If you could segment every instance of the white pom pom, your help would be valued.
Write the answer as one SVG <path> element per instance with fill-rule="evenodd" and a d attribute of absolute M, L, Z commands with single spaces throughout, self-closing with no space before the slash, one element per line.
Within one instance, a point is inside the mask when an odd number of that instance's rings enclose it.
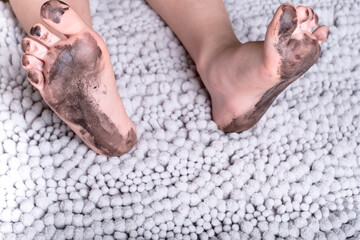
<path fill-rule="evenodd" d="M 41 220 L 36 220 L 35 222 L 34 220 L 33 226 L 36 230 L 38 232 L 42 232 L 45 226 L 43 221 Z"/>
<path fill-rule="evenodd" d="M 45 196 L 37 195 L 35 198 L 35 205 L 38 207 L 42 208 L 43 210 L 47 210 L 48 206 L 53 203 L 52 202 L 49 198 Z"/>
<path fill-rule="evenodd" d="M 52 213 L 48 213 L 46 214 L 45 214 L 44 218 L 43 216 L 44 223 L 46 226 L 50 226 L 54 225 L 55 219 L 53 214 Z"/>
<path fill-rule="evenodd" d="M 214 208 L 215 207 L 217 203 L 217 198 L 213 195 L 211 195 L 207 197 L 204 202 L 208 203 L 207 204 L 210 208 Z"/>
<path fill-rule="evenodd" d="M 4 222 L 11 222 L 12 218 L 12 214 L 11 216 L 12 213 L 10 209 L 5 209 L 1 212 L 0 216 L 0 220 Z"/>
<path fill-rule="evenodd" d="M 89 194 L 89 200 L 96 204 L 99 200 L 102 195 L 102 191 L 99 189 L 92 189 Z"/>
<path fill-rule="evenodd" d="M 0 232 L 7 234 L 5 233 L 11 233 L 13 230 L 12 224 L 10 223 L 1 223 L 0 228 Z"/>
<path fill-rule="evenodd" d="M 314 234 L 313 230 L 309 227 L 304 227 L 306 228 L 302 228 L 300 232 L 302 238 L 307 239 L 312 239 L 314 238 Z"/>
<path fill-rule="evenodd" d="M 241 226 L 241 230 L 246 233 L 249 234 L 251 233 L 253 229 L 253 225 L 252 223 L 248 221 L 245 221 L 240 224 Z"/>
<path fill-rule="evenodd" d="M 155 224 L 153 219 L 152 218 L 149 218 L 145 219 L 145 220 L 143 224 L 144 229 L 145 229 L 149 230 L 153 228 Z"/>
<path fill-rule="evenodd" d="M 95 233 L 93 229 L 91 228 L 85 228 L 83 235 L 85 239 L 93 239 L 95 235 Z"/>
<path fill-rule="evenodd" d="M 6 139 L 3 143 L 3 147 L 5 151 L 6 152 L 12 155 L 15 155 L 17 151 L 16 148 L 16 144 L 13 140 L 9 139 Z"/>
<path fill-rule="evenodd" d="M 303 158 L 306 164 L 310 166 L 317 158 L 315 153 L 312 151 L 309 150 L 305 152 L 303 156 Z"/>
<path fill-rule="evenodd" d="M 21 211 L 25 212 L 26 213 L 30 213 L 31 211 L 34 207 L 34 200 L 32 198 L 28 198 L 30 199 L 27 199 L 22 202 L 21 201 L 20 207 Z"/>
<path fill-rule="evenodd" d="M 73 201 L 69 200 L 65 200 L 61 202 L 60 205 L 60 209 L 64 212 L 72 212 L 73 210 Z"/>
<path fill-rule="evenodd" d="M 28 151 L 28 155 L 31 156 L 36 157 L 40 157 L 41 155 L 41 154 L 40 150 L 38 146 L 29 146 Z"/>
<path fill-rule="evenodd" d="M 83 200 L 76 200 L 71 202 L 73 202 L 73 209 L 72 209 L 74 213 L 80 213 L 82 212 L 84 207 L 84 203 Z M 70 208 L 72 205 L 69 204 L 68 208 Z"/>
<path fill-rule="evenodd" d="M 40 129 L 45 127 L 46 125 L 44 119 L 41 117 L 39 117 L 35 119 L 32 123 L 32 128 L 36 131 L 40 130 Z"/>
<path fill-rule="evenodd" d="M 95 164 L 91 166 L 90 166 L 87 172 L 91 175 L 94 176 L 95 176 L 99 173 L 100 173 L 101 170 L 99 165 Z"/>
<path fill-rule="evenodd" d="M 22 224 L 24 223 L 18 222 L 17 222 L 13 224 L 13 232 L 18 234 L 23 232 L 25 228 L 26 227 Z"/>
<path fill-rule="evenodd" d="M 54 175 L 54 179 L 57 181 L 64 179 L 65 179 L 67 174 L 65 169 L 60 167 L 60 168 L 55 169 Z"/>
<path fill-rule="evenodd" d="M 69 177 L 74 180 L 76 181 L 77 180 L 81 177 L 84 172 L 81 168 L 76 168 L 72 169 L 69 173 Z"/>
<path fill-rule="evenodd" d="M 58 212 L 55 216 L 53 222 L 54 220 L 54 223 L 57 228 L 63 228 L 65 225 L 65 217 L 64 213 L 60 212 Z"/>
<path fill-rule="evenodd" d="M 255 193 L 251 196 L 250 200 L 255 206 L 262 205 L 264 202 L 264 198 L 262 194 L 260 193 Z"/>
<path fill-rule="evenodd" d="M 112 196 L 110 199 L 110 203 L 112 207 L 121 206 L 122 202 L 122 200 L 121 196 Z"/>
<path fill-rule="evenodd" d="M 33 169 L 32 167 L 31 173 L 31 177 L 34 181 L 39 178 L 42 177 L 43 173 L 43 168 L 39 167 L 34 167 Z"/>
<path fill-rule="evenodd" d="M 31 226 L 31 225 L 34 221 L 35 219 L 33 215 L 29 213 L 24 213 L 21 217 L 21 221 L 26 227 Z"/>
<path fill-rule="evenodd" d="M 326 218 L 322 218 L 324 219 L 321 219 L 319 223 L 320 225 L 320 230 L 326 232 L 331 230 L 332 229 L 332 225 L 330 221 Z"/>
<path fill-rule="evenodd" d="M 354 227 L 349 224 L 344 224 L 341 228 L 342 230 L 345 234 L 347 238 L 349 237 L 353 237 L 351 236 L 355 235 L 356 231 Z"/>

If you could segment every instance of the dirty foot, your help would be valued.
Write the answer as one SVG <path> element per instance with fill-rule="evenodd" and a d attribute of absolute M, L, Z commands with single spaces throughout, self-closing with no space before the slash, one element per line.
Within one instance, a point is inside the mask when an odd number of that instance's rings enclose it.
<path fill-rule="evenodd" d="M 309 69 L 319 58 L 321 50 L 320 44 L 328 38 L 329 30 L 327 26 L 322 26 L 311 32 L 318 24 L 318 17 L 311 8 L 300 6 L 296 8 L 290 4 L 283 4 L 279 8 L 268 28 L 264 42 L 249 42 L 244 44 L 236 43 L 220 49 L 215 58 L 210 61 L 203 67 L 198 68 L 199 73 L 211 95 L 213 119 L 224 132 L 239 132 L 249 129 L 257 123 L 275 99 L 286 87 Z"/>
<path fill-rule="evenodd" d="M 77 14 L 67 5 L 60 1 L 51 0 L 45 3 L 41 8 L 41 17 L 48 26 L 65 35 L 67 39 L 61 40 L 40 24 L 35 24 L 31 30 L 30 34 L 32 38 L 23 38 L 22 47 L 25 53 L 22 58 L 22 65 L 28 72 L 28 81 L 37 88 L 45 101 L 66 124 L 90 147 L 97 153 L 107 156 L 119 156 L 129 151 L 136 144 L 136 130 L 133 124 L 126 114 L 115 83 L 115 79 L 109 55 L 105 44 L 99 35 L 83 22 Z"/>

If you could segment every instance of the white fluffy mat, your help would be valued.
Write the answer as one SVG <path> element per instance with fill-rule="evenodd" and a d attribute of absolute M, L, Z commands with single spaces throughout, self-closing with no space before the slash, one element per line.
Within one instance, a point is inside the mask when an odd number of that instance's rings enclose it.
<path fill-rule="evenodd" d="M 196 72 L 193 62 L 172 32 L 157 15 L 141 0 L 91 0 L 94 27 L 104 38 L 110 51 L 117 80 L 117 85 L 127 112 L 136 125 L 138 132 L 138 144 L 131 152 L 119 158 L 105 158 L 94 153 L 47 107 L 36 90 L 28 82 L 20 65 L 20 42 L 24 34 L 10 10 L 9 4 L 0 3 L 0 239 L 206 239 L 360 239 L 360 168 L 360 77 L 360 2 L 356 0 L 340 1 L 331 0 L 294 2 L 310 5 L 318 12 L 321 24 L 329 24 L 331 31 L 330 39 L 324 44 L 321 59 L 301 78 L 280 95 L 256 127 L 241 134 L 225 134 L 217 129 L 215 123 L 211 121 L 211 111 L 209 98 Z M 281 0 L 227 0 L 226 4 L 236 33 L 241 41 L 262 40 L 268 24 Z"/>

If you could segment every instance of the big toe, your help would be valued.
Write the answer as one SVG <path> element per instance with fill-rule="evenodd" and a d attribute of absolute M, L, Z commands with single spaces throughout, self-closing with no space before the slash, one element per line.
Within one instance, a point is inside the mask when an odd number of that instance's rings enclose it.
<path fill-rule="evenodd" d="M 43 21 L 51 27 L 57 31 L 67 36 L 70 36 L 78 33 L 84 30 L 89 29 L 89 27 L 74 10 L 65 3 L 61 1 L 55 0 L 46 1 L 42 6 L 40 11 L 40 15 Z"/>
<path fill-rule="evenodd" d="M 292 35 L 296 29 L 298 24 L 297 13 L 296 8 L 291 4 L 287 3 L 281 5 L 277 10 L 273 18 L 268 27 L 265 39 L 264 46 L 264 56 L 266 68 L 271 69 L 276 69 L 278 64 L 277 60 L 279 52 L 275 46 L 278 46 L 280 43 L 289 41 Z"/>
<path fill-rule="evenodd" d="M 276 43 L 280 40 L 282 41 L 287 40 L 290 38 L 292 33 L 296 30 L 297 26 L 297 17 L 296 8 L 291 4 L 286 3 L 286 4 L 281 5 L 277 10 L 271 22 L 268 27 L 268 30 L 266 35 L 266 39 L 272 43 Z"/>

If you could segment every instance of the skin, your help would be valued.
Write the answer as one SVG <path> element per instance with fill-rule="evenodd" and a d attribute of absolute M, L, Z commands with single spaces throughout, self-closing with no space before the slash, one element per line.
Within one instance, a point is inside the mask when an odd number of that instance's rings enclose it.
<path fill-rule="evenodd" d="M 63 2 L 55 1 L 45 2 L 40 11 L 43 21 L 68 38 L 61 40 L 41 24 L 35 24 L 30 30 L 30 34 L 33 39 L 25 38 L 21 44 L 25 52 L 22 58 L 23 67 L 28 71 L 28 80 L 39 90 L 45 101 L 63 121 L 69 125 L 86 144 L 99 154 L 107 156 L 119 156 L 129 151 L 135 144 L 137 139 L 135 127 L 127 116 L 123 108 L 120 96 L 118 94 L 108 52 L 102 39 L 93 31 L 81 22 L 79 16 Z M 74 19 L 80 20 L 73 24 Z M 112 107 L 117 105 L 119 108 Z"/>
<path fill-rule="evenodd" d="M 45 19 L 48 19 L 54 22 L 55 23 L 60 23 L 62 15 L 69 9 L 68 5 L 65 3 L 61 1 L 59 1 L 57 2 L 61 4 L 61 6 L 58 5 L 53 2 L 48 2 L 44 3 L 42 7 L 40 12 L 40 16 Z"/>
<path fill-rule="evenodd" d="M 35 72 L 31 72 L 31 70 L 28 74 L 28 79 L 29 77 L 30 81 L 34 82 L 36 84 L 40 83 L 39 82 L 39 77 L 37 73 Z"/>
<path fill-rule="evenodd" d="M 30 30 L 30 35 L 34 35 L 40 37 L 41 33 L 40 27 L 38 26 L 34 26 L 36 27 L 32 27 Z"/>
<path fill-rule="evenodd" d="M 213 119 L 224 132 L 240 132 L 248 129 L 255 125 L 263 115 L 277 96 L 292 82 L 298 78 L 314 64 L 320 55 L 320 44 L 326 40 L 329 30 L 325 25 L 312 32 L 313 28 L 317 26 L 318 18 L 311 8 L 301 6 L 296 8 L 290 4 L 280 6 L 268 28 L 265 41 L 241 44 L 236 38 L 223 2 L 219 0 L 148 0 L 149 5 L 163 18 L 179 38 L 195 61 L 199 74 L 211 96 Z M 90 28 L 83 26 L 80 17 L 67 13 L 72 10 L 64 2 L 52 1 L 42 5 L 41 14 L 42 20 L 61 34 L 57 37 L 49 32 L 44 33 L 41 25 L 30 30 L 33 37 L 41 42 L 50 42 L 48 51 L 43 46 L 24 39 L 22 46 L 27 52 L 23 57 L 24 67 L 29 71 L 28 78 L 41 92 L 45 100 L 64 121 L 92 148 L 99 153 L 106 155 L 120 154 L 124 152 L 112 149 L 114 142 L 121 142 L 122 146 L 133 146 L 133 128 L 127 127 L 126 135 L 121 128 L 132 124 L 126 123 L 122 126 L 116 125 L 121 133 L 113 135 L 110 130 L 117 121 L 111 121 L 112 114 L 100 112 L 107 107 L 98 100 L 105 96 L 113 96 L 114 92 L 107 92 L 116 87 L 114 84 L 101 84 L 104 80 L 104 74 L 112 71 L 107 54 L 101 54 L 107 51 L 102 42 Z M 83 69 L 74 72 L 72 68 Z M 98 126 L 102 127 L 102 131 L 98 131 Z M 122 111 L 121 116 L 127 115 Z M 89 17 L 81 15 L 83 19 Z M 98 116 L 92 120 L 94 114 Z M 91 40 L 92 35 L 96 41 Z M 39 59 L 34 59 L 32 54 Z"/>
<path fill-rule="evenodd" d="M 103 69 L 101 60 L 102 56 L 102 52 L 97 43 L 90 33 L 84 33 L 81 39 L 77 39 L 72 45 L 59 45 L 54 47 L 48 54 L 51 59 L 55 59 L 45 69 L 46 73 L 49 77 L 48 83 L 44 89 L 44 93 L 47 95 L 48 103 L 51 107 L 68 121 L 81 128 L 79 134 L 98 149 L 105 155 L 111 155 L 117 151 L 118 145 L 133 146 L 136 140 L 136 134 L 132 128 L 126 137 L 114 130 L 116 127 L 109 117 L 100 109 L 93 96 L 95 91 L 102 88 L 106 90 L 101 90 L 101 94 L 107 95 L 106 86 L 101 87 L 101 72 Z M 87 46 L 86 50 L 83 46 Z M 123 154 L 120 151 L 119 155 Z"/>
<path fill-rule="evenodd" d="M 10 0 L 11 6 L 18 20 L 23 28 L 27 34 L 30 34 L 30 30 L 33 25 L 37 23 L 44 23 L 40 16 L 40 7 L 48 0 L 30 0 L 32 1 L 24 0 Z M 78 13 L 82 20 L 91 28 L 91 21 L 89 1 L 87 0 L 65 0 L 63 2 L 70 6 L 74 11 Z M 53 29 L 48 29 L 60 38 L 64 39 L 62 34 Z"/>
<path fill-rule="evenodd" d="M 276 48 L 281 57 L 280 77 L 281 81 L 266 91 L 261 98 L 255 105 L 254 109 L 250 111 L 242 116 L 235 118 L 227 125 L 222 129 L 226 132 L 240 132 L 249 129 L 257 123 L 276 98 L 285 88 L 302 75 L 314 64 L 319 57 L 321 52 L 321 48 L 317 40 L 310 37 L 304 33 L 300 40 L 294 39 L 290 39 L 297 26 L 297 18 L 296 9 L 289 5 L 285 5 L 281 7 L 283 12 L 280 19 L 279 40 L 278 44 L 276 44 Z M 305 15 L 309 16 L 309 11 L 307 10 Z"/>
<path fill-rule="evenodd" d="M 254 126 L 260 119 L 275 99 L 287 86 L 298 78 L 314 64 L 320 55 L 320 44 L 326 40 L 329 31 L 326 26 L 322 26 L 312 34 L 311 29 L 317 25 L 318 17 L 311 8 L 303 7 L 296 8 L 290 4 L 281 5 L 269 26 L 265 41 L 261 42 L 250 42 L 243 44 L 238 41 L 233 30 L 224 6 L 222 0 L 199 0 L 195 1 L 187 0 L 180 1 L 172 0 L 146 0 L 157 13 L 165 20 L 182 42 L 194 60 L 201 78 L 210 94 L 212 102 L 212 115 L 219 128 L 225 132 L 242 132 Z"/>

